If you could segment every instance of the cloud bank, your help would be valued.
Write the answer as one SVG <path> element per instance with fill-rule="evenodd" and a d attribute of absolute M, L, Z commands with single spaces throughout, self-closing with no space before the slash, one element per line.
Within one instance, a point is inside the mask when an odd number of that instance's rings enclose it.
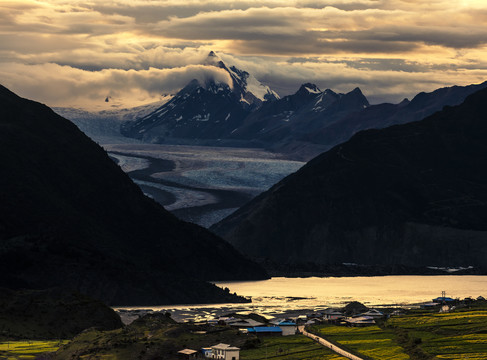
<path fill-rule="evenodd" d="M 116 106 L 129 107 L 157 100 L 162 94 L 173 93 L 191 80 L 211 77 L 223 82 L 228 81 L 228 76 L 219 69 L 201 65 L 208 52 L 213 49 L 229 64 L 245 69 L 283 95 L 295 92 L 302 82 L 313 82 L 322 87 L 346 92 L 359 85 L 372 102 L 397 101 L 421 91 L 455 84 L 463 85 L 487 80 L 487 4 L 482 0 L 435 0 L 426 2 L 414 0 L 251 0 L 243 1 L 109 0 L 104 1 L 62 0 L 19 0 L 0 2 L 0 83 L 25 96 L 51 105 L 99 109 Z M 113 100 L 108 103 L 103 102 L 108 95 Z"/>

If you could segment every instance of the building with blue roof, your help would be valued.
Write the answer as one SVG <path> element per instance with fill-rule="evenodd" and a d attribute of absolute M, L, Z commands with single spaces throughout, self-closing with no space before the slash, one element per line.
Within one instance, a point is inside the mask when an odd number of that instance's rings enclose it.
<path fill-rule="evenodd" d="M 449 297 L 447 297 L 441 296 L 443 297 L 438 297 L 434 299 L 433 298 L 433 302 L 438 303 L 448 303 L 453 302 L 456 300 Z"/>
<path fill-rule="evenodd" d="M 251 334 L 255 334 L 258 336 L 281 336 L 283 332 L 283 330 L 278 326 L 271 326 L 267 327 L 263 326 L 261 326 L 257 327 L 247 328 L 247 332 Z"/>

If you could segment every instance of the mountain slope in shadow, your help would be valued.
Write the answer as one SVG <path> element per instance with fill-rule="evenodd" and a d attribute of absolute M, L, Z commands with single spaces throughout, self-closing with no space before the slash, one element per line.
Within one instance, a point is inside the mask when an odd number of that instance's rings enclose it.
<path fill-rule="evenodd" d="M 2 170 L 0 180 L 0 286 L 9 287 L 43 288 L 58 286 L 75 289 L 112 304 L 148 304 L 221 302 L 242 300 L 206 282 L 212 280 L 261 279 L 267 276 L 262 269 L 239 254 L 233 247 L 201 227 L 180 221 L 161 206 L 147 197 L 107 155 L 105 151 L 86 136 L 73 124 L 39 103 L 20 98 L 4 87 L 0 87 L 0 155 Z"/>
<path fill-rule="evenodd" d="M 222 221 L 210 228 L 247 255 L 280 263 L 295 263 L 305 261 L 317 264 L 332 264 L 351 263 L 375 265 L 401 264 L 408 266 L 473 266 L 484 268 L 487 255 L 487 109 L 487 89 L 469 96 L 460 106 L 449 107 L 421 121 L 395 126 L 380 130 L 369 130 L 358 133 L 348 141 L 315 158 L 297 172 L 289 176 Z"/>

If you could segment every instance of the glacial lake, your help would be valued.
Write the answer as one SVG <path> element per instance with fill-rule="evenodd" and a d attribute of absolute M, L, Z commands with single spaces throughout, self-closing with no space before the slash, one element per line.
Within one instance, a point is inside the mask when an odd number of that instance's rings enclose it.
<path fill-rule="evenodd" d="M 223 288 L 228 287 L 230 291 L 243 296 L 252 297 L 252 303 L 242 304 L 211 304 L 179 305 L 148 307 L 143 307 L 146 309 L 170 311 L 176 320 L 201 320 L 218 316 L 232 312 L 254 312 L 268 316 L 272 316 L 284 313 L 298 313 L 306 311 L 318 311 L 330 307 L 340 307 L 354 300 L 359 301 L 369 306 L 398 306 L 413 307 L 420 303 L 429 301 L 441 295 L 442 291 L 446 291 L 447 296 L 454 298 L 477 297 L 482 296 L 487 298 L 487 276 L 472 276 L 441 275 L 437 276 L 389 276 L 367 277 L 325 277 L 291 278 L 277 277 L 261 281 L 217 282 L 216 285 Z M 133 307 L 124 309 L 138 309 Z"/>

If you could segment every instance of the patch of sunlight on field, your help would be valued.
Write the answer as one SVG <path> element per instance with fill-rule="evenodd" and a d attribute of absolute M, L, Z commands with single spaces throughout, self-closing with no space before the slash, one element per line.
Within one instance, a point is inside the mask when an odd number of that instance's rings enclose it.
<path fill-rule="evenodd" d="M 389 320 L 393 325 L 404 326 L 412 325 L 416 327 L 423 326 L 437 325 L 446 324 L 450 325 L 470 323 L 483 323 L 487 322 L 487 311 L 473 311 L 471 312 L 462 312 L 454 313 L 436 314 L 410 315 L 402 317 L 392 318 Z"/>
<path fill-rule="evenodd" d="M 487 311 L 473 310 L 475 311 L 461 311 L 443 314 L 431 313 L 414 314 L 396 318 L 392 318 L 388 321 L 391 325 L 407 330 L 410 337 L 421 339 L 421 348 L 426 352 L 440 359 L 465 360 L 487 360 Z"/>
<path fill-rule="evenodd" d="M 39 355 L 45 353 L 54 352 L 58 350 L 60 346 L 64 345 L 68 342 L 67 340 L 59 341 L 13 341 L 0 343 L 0 358 L 27 360 L 34 359 Z"/>
<path fill-rule="evenodd" d="M 281 360 L 293 360 L 297 359 L 304 360 L 345 360 L 347 359 L 318 344 L 306 337 L 299 335 L 294 336 L 276 337 L 262 339 L 262 343 L 258 348 L 254 349 L 242 350 L 239 357 L 243 360 L 257 360 L 271 358 Z"/>
<path fill-rule="evenodd" d="M 357 353 L 362 354 L 376 360 L 407 360 L 411 358 L 405 353 L 403 348 L 394 341 L 394 336 L 391 332 L 382 329 L 377 326 L 363 327 L 359 328 L 355 327 L 351 327 L 327 325 L 317 326 L 314 328 L 326 338 L 339 344 L 343 345 L 345 349 L 349 349 Z"/>
<path fill-rule="evenodd" d="M 485 360 L 486 358 L 486 354 L 484 353 L 470 353 L 466 356 L 462 354 L 455 355 L 449 354 L 451 355 L 437 355 L 436 357 L 437 359 L 456 360 Z"/>
<path fill-rule="evenodd" d="M 402 360 L 409 360 L 410 358 L 408 355 L 402 352 L 402 348 L 396 346 L 396 349 L 390 349 L 392 348 L 384 349 L 377 348 L 371 349 L 362 349 L 361 353 L 373 359 Z"/>

